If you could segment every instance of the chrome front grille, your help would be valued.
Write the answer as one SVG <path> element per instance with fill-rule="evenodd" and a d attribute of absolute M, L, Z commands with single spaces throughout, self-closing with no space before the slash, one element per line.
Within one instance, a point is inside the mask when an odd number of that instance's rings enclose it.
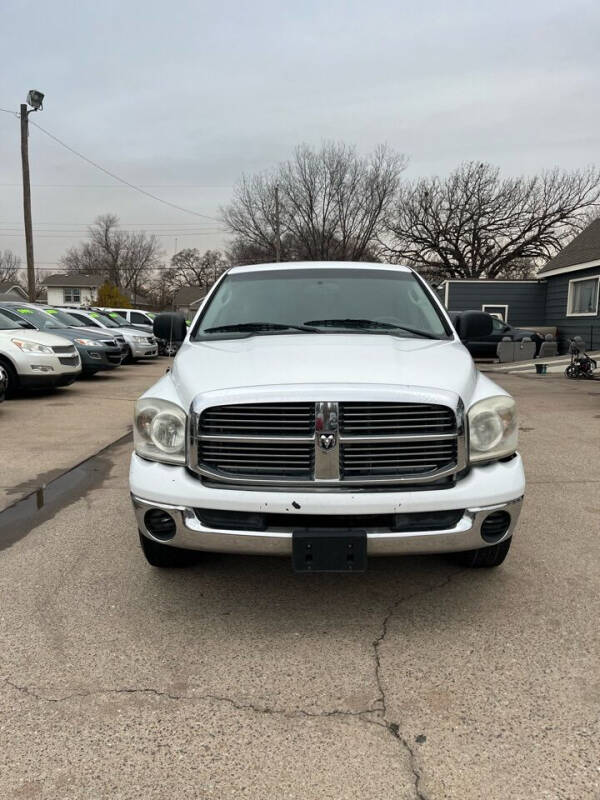
<path fill-rule="evenodd" d="M 450 485 L 456 473 L 467 467 L 462 404 L 455 410 L 447 406 L 423 403 L 326 402 L 254 403 L 212 406 L 192 415 L 189 466 L 203 477 L 217 484 L 342 489 L 382 485 L 391 488 L 397 486 Z"/>
<path fill-rule="evenodd" d="M 76 349 L 74 345 L 66 345 L 52 346 L 52 351 L 57 354 L 67 354 L 72 355 L 76 354 Z"/>

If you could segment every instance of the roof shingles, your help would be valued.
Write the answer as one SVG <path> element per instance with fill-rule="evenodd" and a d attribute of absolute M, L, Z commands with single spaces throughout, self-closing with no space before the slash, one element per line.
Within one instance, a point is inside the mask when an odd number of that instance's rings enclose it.
<path fill-rule="evenodd" d="M 51 275 L 45 278 L 44 283 L 46 286 L 55 287 L 82 288 L 95 288 L 101 286 L 104 281 L 103 277 L 78 274 L 57 274 Z"/>
<path fill-rule="evenodd" d="M 600 218 L 595 220 L 577 236 L 540 270 L 539 275 L 556 269 L 560 269 L 590 262 L 600 260 Z"/>

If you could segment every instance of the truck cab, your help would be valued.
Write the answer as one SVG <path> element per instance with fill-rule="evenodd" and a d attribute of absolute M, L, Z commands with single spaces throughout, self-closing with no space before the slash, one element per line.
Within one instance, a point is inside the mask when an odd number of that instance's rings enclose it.
<path fill-rule="evenodd" d="M 371 557 L 421 553 L 449 553 L 468 566 L 497 566 L 506 558 L 519 516 L 525 487 L 523 467 L 517 448 L 517 423 L 514 399 L 478 371 L 460 338 L 489 333 L 490 316 L 479 312 L 461 315 L 458 333 L 435 294 L 416 272 L 408 267 L 382 264 L 313 262 L 235 267 L 225 273 L 213 288 L 187 332 L 183 319 L 175 320 L 185 338 L 170 370 L 136 402 L 130 485 L 143 551 L 153 566 L 177 566 L 206 551 L 288 556 L 296 572 L 363 571 Z M 175 324 L 165 315 L 164 326 Z"/>

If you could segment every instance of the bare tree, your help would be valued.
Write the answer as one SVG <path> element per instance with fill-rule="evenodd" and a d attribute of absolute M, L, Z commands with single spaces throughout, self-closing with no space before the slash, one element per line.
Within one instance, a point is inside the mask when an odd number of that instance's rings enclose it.
<path fill-rule="evenodd" d="M 279 165 L 273 172 L 243 177 L 237 187 L 231 204 L 222 210 L 222 217 L 233 237 L 230 253 L 235 262 L 276 260 L 276 189 L 279 190 L 279 224 L 282 260 L 362 260 L 374 258 L 378 236 L 381 232 L 383 220 L 396 194 L 406 158 L 381 145 L 368 157 L 358 157 L 355 148 L 339 143 L 327 143 L 317 151 L 304 144 L 297 148 L 292 159 Z"/>
<path fill-rule="evenodd" d="M 0 253 L 0 283 L 19 283 L 21 261 L 19 257 L 10 250 L 7 249 Z"/>
<path fill-rule="evenodd" d="M 180 251 L 171 258 L 171 279 L 175 287 L 192 286 L 201 286 L 208 289 L 229 266 L 228 261 L 219 250 L 208 250 L 201 254 L 196 248 L 188 248 Z"/>
<path fill-rule="evenodd" d="M 557 169 L 531 177 L 500 178 L 499 169 L 487 163 L 467 162 L 445 178 L 420 179 L 401 188 L 393 211 L 388 215 L 386 235 L 387 255 L 395 260 L 411 263 L 433 280 L 450 277 L 469 278 L 494 278 L 529 272 L 541 261 L 552 257 L 581 226 L 582 217 L 600 197 L 600 176 L 596 169 L 566 172 Z"/>
<path fill-rule="evenodd" d="M 151 276 L 152 271 L 160 267 L 163 254 L 157 237 L 143 232 L 130 232 L 120 228 L 118 217 L 110 214 L 98 217 L 89 229 L 89 240 L 68 250 L 61 260 L 61 264 L 70 272 L 101 276 L 119 288 L 129 288 L 135 295 Z"/>

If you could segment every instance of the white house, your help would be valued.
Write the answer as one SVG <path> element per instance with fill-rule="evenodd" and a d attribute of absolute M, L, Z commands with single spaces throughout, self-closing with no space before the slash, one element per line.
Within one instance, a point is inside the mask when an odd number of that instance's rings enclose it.
<path fill-rule="evenodd" d="M 71 274 L 55 274 L 46 278 L 44 282 L 47 290 L 47 304 L 52 305 L 63 306 L 96 305 L 98 290 L 106 281 L 106 277 L 95 275 Z M 128 289 L 120 288 L 119 292 L 128 298 L 133 308 L 151 308 L 150 300 L 141 290 L 134 294 Z"/>
<path fill-rule="evenodd" d="M 101 277 L 76 274 L 55 274 L 46 278 L 44 282 L 48 293 L 47 301 L 49 305 L 94 305 L 96 301 L 98 288 L 105 282 Z"/>

